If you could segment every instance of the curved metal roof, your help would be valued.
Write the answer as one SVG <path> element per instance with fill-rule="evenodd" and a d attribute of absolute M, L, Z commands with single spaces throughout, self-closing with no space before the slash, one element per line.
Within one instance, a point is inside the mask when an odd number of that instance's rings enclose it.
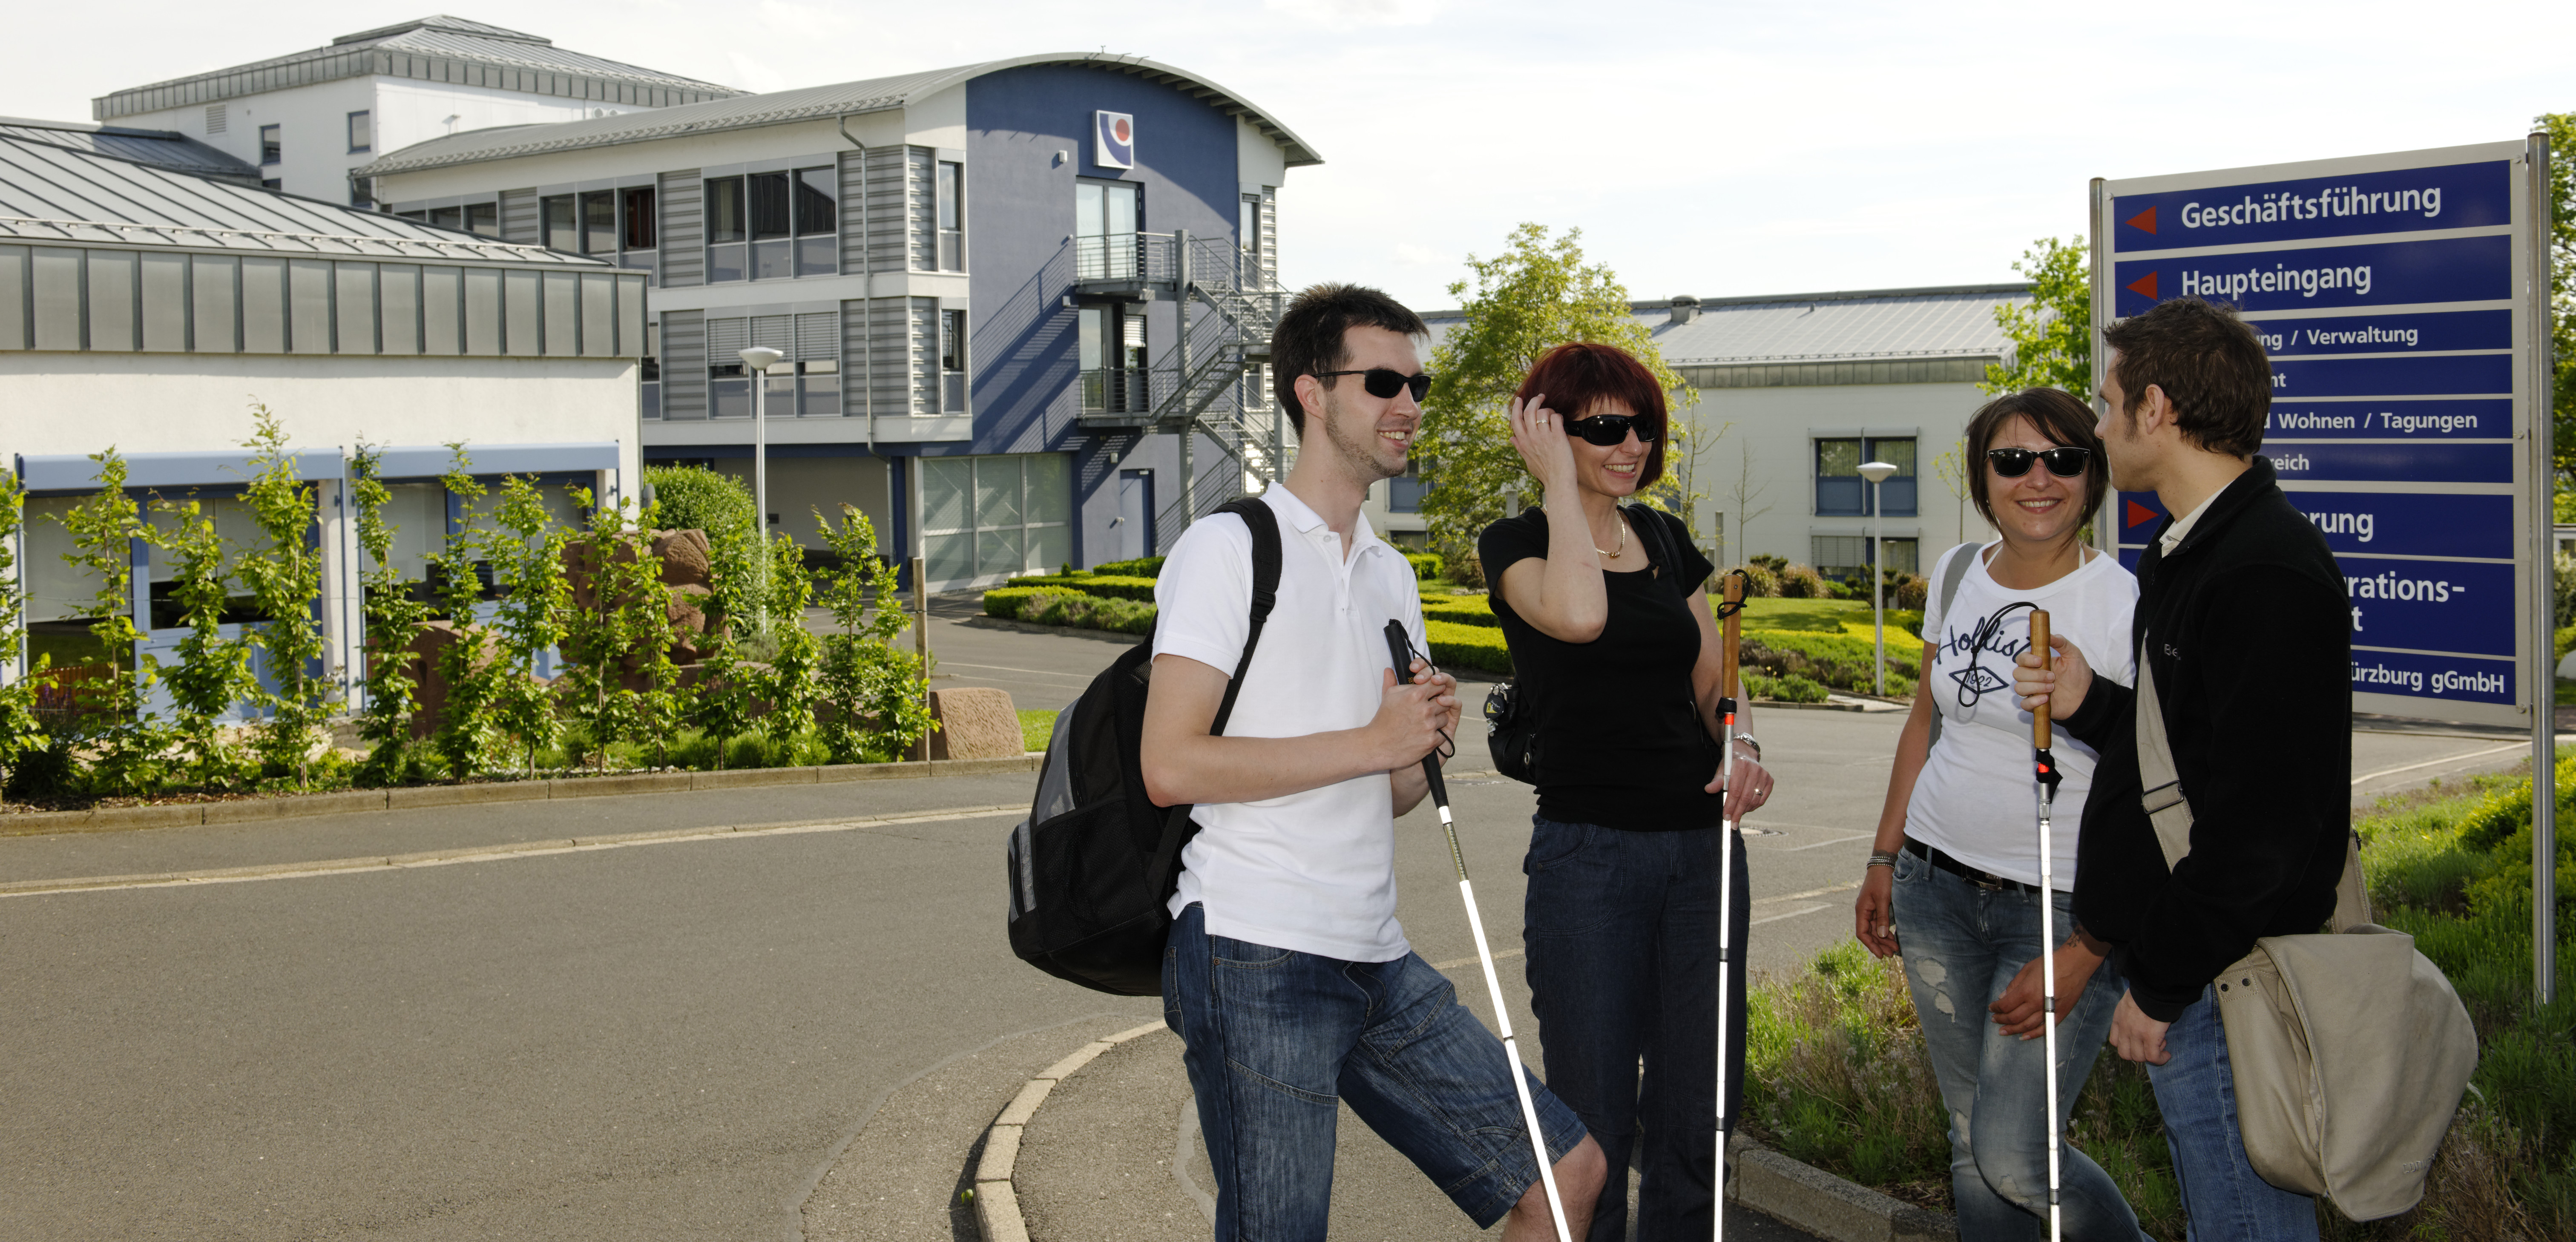
<path fill-rule="evenodd" d="M 741 129 L 902 108 L 982 75 L 1033 65 L 1073 65 L 1126 74 L 1178 86 L 1217 109 L 1242 118 L 1283 147 L 1290 167 L 1320 164 L 1323 158 L 1280 122 L 1239 95 L 1201 76 L 1141 57 L 1092 53 L 1034 55 L 860 81 L 760 94 L 575 121 L 491 128 L 435 138 L 388 154 L 353 172 L 356 176 L 380 176 L 547 153 Z"/>

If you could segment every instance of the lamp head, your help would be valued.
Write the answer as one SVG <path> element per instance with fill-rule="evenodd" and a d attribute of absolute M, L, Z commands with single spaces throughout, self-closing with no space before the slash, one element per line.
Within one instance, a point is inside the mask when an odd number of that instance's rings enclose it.
<path fill-rule="evenodd" d="M 765 346 L 754 346 L 738 351 L 738 355 L 750 374 L 765 374 L 769 368 L 784 358 L 782 351 Z"/>
<path fill-rule="evenodd" d="M 1860 465 L 1857 469 L 1859 474 L 1873 484 L 1882 483 L 1898 471 L 1899 467 L 1890 463 L 1874 461 Z"/>

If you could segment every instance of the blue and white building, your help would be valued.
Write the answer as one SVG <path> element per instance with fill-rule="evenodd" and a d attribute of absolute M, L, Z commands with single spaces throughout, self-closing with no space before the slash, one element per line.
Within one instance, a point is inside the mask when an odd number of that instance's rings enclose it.
<path fill-rule="evenodd" d="M 1295 445 L 1267 394 L 1263 363 L 1281 297 L 1276 284 L 1279 194 L 1288 170 L 1321 158 L 1279 120 L 1234 92 L 1186 70 L 1138 58 L 1081 53 L 1044 55 L 576 120 L 456 133 L 390 151 L 355 171 L 381 208 L 423 222 L 489 213 L 502 237 L 649 273 L 649 348 L 641 405 L 646 458 L 751 473 L 755 383 L 765 404 L 772 523 L 812 543 L 813 513 L 855 503 L 873 515 L 889 555 L 924 557 L 933 588 L 965 587 L 1019 573 L 1122 559 L 1166 548 L 1191 517 L 1280 475 Z M 765 376 L 745 376 L 737 351 L 757 343 L 786 355 Z"/>

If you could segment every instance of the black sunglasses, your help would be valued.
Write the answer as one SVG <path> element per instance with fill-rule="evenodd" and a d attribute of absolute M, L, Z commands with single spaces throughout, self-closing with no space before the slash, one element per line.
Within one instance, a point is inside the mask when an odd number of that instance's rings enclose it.
<path fill-rule="evenodd" d="M 2044 451 L 2035 451 L 2024 448 L 2001 448 L 1988 450 L 1986 456 L 1998 475 L 2007 478 L 2018 478 L 2027 473 L 2034 461 L 2043 462 L 2051 475 L 2061 478 L 2075 478 L 2086 474 L 2092 450 L 2081 447 L 2060 447 Z"/>
<path fill-rule="evenodd" d="M 1391 399 L 1401 390 L 1409 388 L 1414 401 L 1419 402 L 1425 398 L 1432 382 L 1432 377 L 1427 373 L 1407 375 L 1389 368 L 1380 367 L 1363 370 L 1341 370 L 1311 373 L 1320 379 L 1345 375 L 1359 375 L 1363 377 L 1363 388 L 1370 396 L 1382 399 Z"/>
<path fill-rule="evenodd" d="M 1594 446 L 1611 447 L 1623 443 L 1633 428 L 1641 441 L 1650 444 L 1659 436 L 1659 429 L 1651 420 L 1635 415 L 1596 415 L 1586 418 L 1566 420 L 1565 428 L 1568 434 L 1578 435 Z"/>

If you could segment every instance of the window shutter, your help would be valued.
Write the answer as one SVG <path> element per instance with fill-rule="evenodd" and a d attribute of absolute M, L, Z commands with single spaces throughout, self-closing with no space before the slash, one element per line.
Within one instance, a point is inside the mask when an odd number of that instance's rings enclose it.
<path fill-rule="evenodd" d="M 791 355 L 799 361 L 837 360 L 840 330 L 838 311 L 827 311 L 795 315 L 796 346 Z"/>
<path fill-rule="evenodd" d="M 742 318 L 711 318 L 706 321 L 707 355 L 711 366 L 737 363 L 739 351 L 751 345 L 750 321 Z"/>

